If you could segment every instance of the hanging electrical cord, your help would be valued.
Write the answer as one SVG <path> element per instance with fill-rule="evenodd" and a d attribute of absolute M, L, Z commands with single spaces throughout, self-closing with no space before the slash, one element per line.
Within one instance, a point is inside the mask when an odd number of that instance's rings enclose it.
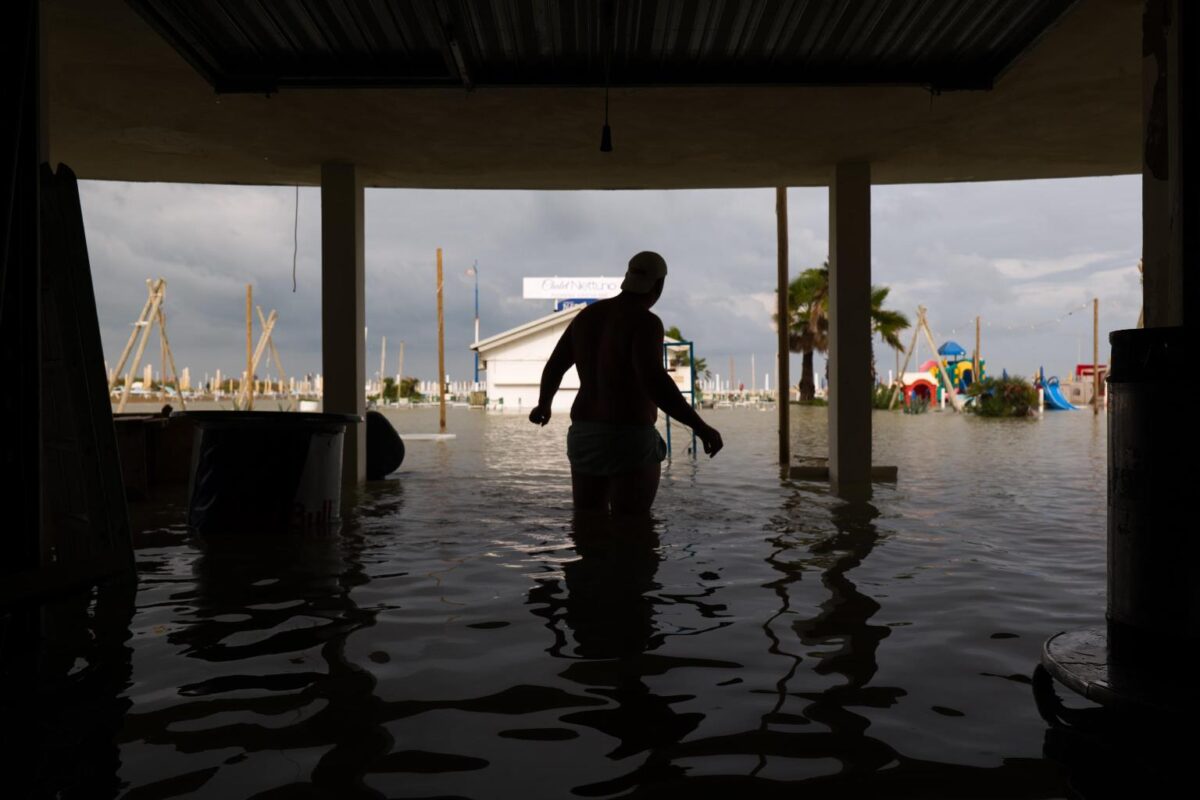
<path fill-rule="evenodd" d="M 295 190 L 294 215 L 293 243 L 293 260 L 292 265 L 293 293 L 296 293 L 297 288 L 296 269 L 297 265 L 298 243 L 298 215 L 299 193 L 299 186 L 295 185 Z"/>

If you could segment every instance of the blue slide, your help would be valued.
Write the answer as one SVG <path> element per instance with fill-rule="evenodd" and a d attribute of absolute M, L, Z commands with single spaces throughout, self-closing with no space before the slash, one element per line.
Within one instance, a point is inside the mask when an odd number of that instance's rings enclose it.
<path fill-rule="evenodd" d="M 1053 377 L 1048 380 L 1045 379 L 1043 369 L 1041 382 L 1044 390 L 1044 399 L 1045 407 L 1050 410 L 1078 410 L 1078 408 L 1069 402 L 1062 394 L 1057 377 Z"/>

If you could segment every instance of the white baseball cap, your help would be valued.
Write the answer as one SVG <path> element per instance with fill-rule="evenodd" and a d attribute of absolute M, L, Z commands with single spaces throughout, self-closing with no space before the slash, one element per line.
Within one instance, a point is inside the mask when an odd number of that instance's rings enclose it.
<path fill-rule="evenodd" d="M 658 281 L 667 275 L 667 265 L 662 256 L 655 252 L 649 251 L 643 251 L 634 255 L 629 261 L 627 271 L 621 286 L 622 291 L 638 294 L 646 294 L 652 291 Z"/>

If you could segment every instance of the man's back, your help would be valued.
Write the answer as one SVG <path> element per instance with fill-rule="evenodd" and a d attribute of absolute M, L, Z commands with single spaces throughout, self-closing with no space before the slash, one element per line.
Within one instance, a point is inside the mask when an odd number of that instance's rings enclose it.
<path fill-rule="evenodd" d="M 530 412 L 529 421 L 542 426 L 550 422 L 552 402 L 566 371 L 574 364 L 580 377 L 580 389 L 573 405 L 567 439 L 567 453 L 571 468 L 573 502 L 578 511 L 611 510 L 615 513 L 646 513 L 654 501 L 667 448 L 656 428 L 657 409 L 693 428 L 710 457 L 724 446 L 719 433 L 700 418 L 663 367 L 663 328 L 660 319 L 649 311 L 661 295 L 668 269 L 661 255 L 645 250 L 631 258 L 619 296 L 593 304 L 578 314 L 558 341 L 543 370 L 537 406 Z"/>
<path fill-rule="evenodd" d="M 571 420 L 576 421 L 652 424 L 657 420 L 656 406 L 634 364 L 635 348 L 661 347 L 661 322 L 649 310 L 626 297 L 620 296 L 598 302 L 584 309 L 571 324 L 572 350 L 580 382 L 580 389 L 572 407 Z"/>

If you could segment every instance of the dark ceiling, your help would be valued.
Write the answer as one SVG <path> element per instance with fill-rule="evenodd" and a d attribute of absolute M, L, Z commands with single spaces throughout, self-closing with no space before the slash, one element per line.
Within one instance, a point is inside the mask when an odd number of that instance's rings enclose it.
<path fill-rule="evenodd" d="M 916 85 L 936 90 L 986 89 L 1077 1 L 1074 0 L 342 0 L 127 0 L 218 92 L 268 92 L 299 87 L 373 87 L 695 86 L 787 86 Z"/>

